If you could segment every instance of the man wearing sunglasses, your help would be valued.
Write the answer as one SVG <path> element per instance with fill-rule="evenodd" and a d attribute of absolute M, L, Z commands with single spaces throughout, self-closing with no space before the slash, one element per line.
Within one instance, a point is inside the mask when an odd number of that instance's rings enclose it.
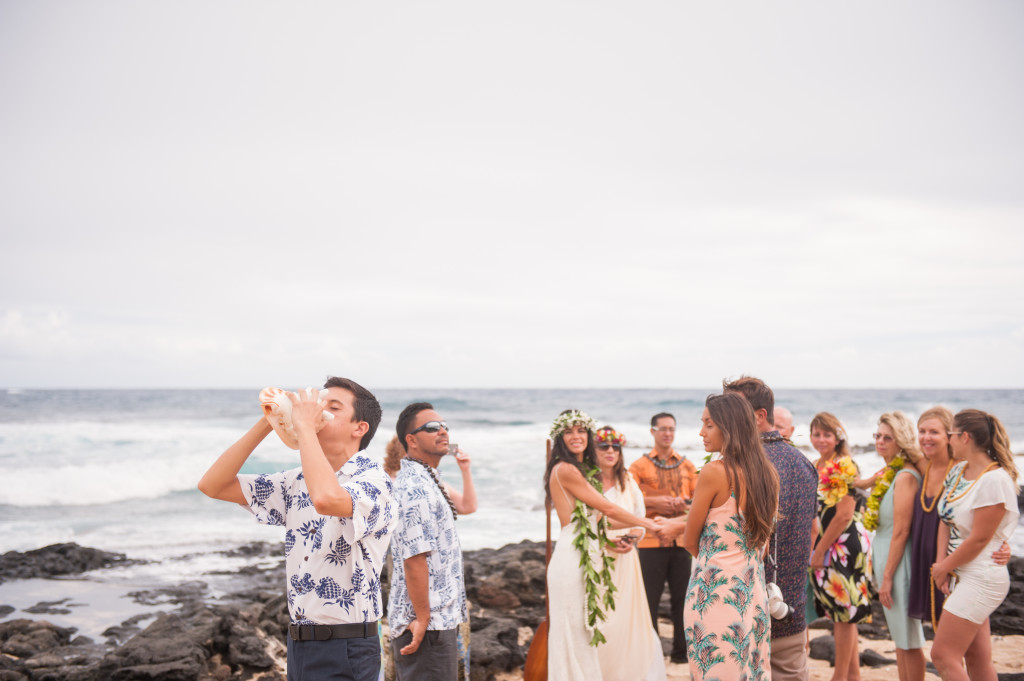
<path fill-rule="evenodd" d="M 449 451 L 449 428 L 429 402 L 409 404 L 401 413 L 396 424 L 397 437 L 407 453 L 395 481 L 395 499 L 398 509 L 398 522 L 392 543 L 394 572 L 388 606 L 388 616 L 395 669 L 399 681 L 419 681 L 456 678 L 459 654 L 457 640 L 459 625 L 468 619 L 461 548 L 455 526 L 458 511 L 456 502 L 436 471 L 438 464 Z M 476 500 L 471 481 L 467 486 L 468 461 L 465 457 L 463 494 L 457 498 L 464 511 L 475 510 Z"/>

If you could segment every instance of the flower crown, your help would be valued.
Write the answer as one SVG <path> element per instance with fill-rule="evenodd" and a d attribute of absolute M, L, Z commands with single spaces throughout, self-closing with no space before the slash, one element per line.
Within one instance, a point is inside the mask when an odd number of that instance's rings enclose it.
<path fill-rule="evenodd" d="M 608 425 L 598 430 L 595 436 L 595 440 L 600 443 L 606 443 L 623 446 L 626 444 L 626 437 Z"/>
<path fill-rule="evenodd" d="M 560 415 L 555 419 L 549 432 L 550 437 L 554 439 L 571 427 L 576 425 L 580 425 L 592 432 L 596 429 L 596 422 L 584 412 L 577 410 L 572 410 Z"/>

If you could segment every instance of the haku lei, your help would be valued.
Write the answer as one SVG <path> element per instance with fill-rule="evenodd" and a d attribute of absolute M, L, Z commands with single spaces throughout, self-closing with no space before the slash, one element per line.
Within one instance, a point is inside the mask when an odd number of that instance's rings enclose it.
<path fill-rule="evenodd" d="M 826 507 L 832 507 L 848 494 L 849 487 L 856 479 L 858 475 L 857 468 L 848 456 L 831 459 L 820 471 L 819 476 L 818 497 Z"/>
<path fill-rule="evenodd" d="M 611 568 L 615 559 L 605 552 L 604 548 L 614 544 L 607 538 L 608 520 L 603 516 L 592 525 L 589 519 L 588 507 L 581 501 L 577 499 L 572 515 L 575 531 L 573 545 L 579 553 L 585 592 L 585 625 L 588 631 L 592 631 L 591 646 L 596 646 L 607 641 L 596 625 L 598 620 L 606 620 L 605 612 L 615 608 L 613 595 L 617 590 L 612 581 Z M 589 483 L 600 492 L 604 491 L 599 478 L 600 469 L 595 466 L 585 476 Z M 595 569 L 595 564 L 599 565 L 601 569 Z"/>
<path fill-rule="evenodd" d="M 905 465 L 905 457 L 901 454 L 895 457 L 887 466 L 883 474 L 875 484 L 866 503 L 866 509 L 861 520 L 866 530 L 872 531 L 878 528 L 879 522 L 879 511 L 882 500 L 900 469 Z"/>
<path fill-rule="evenodd" d="M 571 427 L 577 425 L 581 425 L 591 432 L 596 430 L 597 424 L 589 415 L 579 410 L 571 410 L 564 414 L 559 415 L 553 422 L 552 426 L 549 432 L 549 436 L 554 439 Z"/>

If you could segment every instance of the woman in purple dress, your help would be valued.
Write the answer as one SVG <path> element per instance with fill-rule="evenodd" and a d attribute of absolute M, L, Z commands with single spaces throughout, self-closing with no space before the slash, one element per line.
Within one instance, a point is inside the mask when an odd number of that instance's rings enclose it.
<path fill-rule="evenodd" d="M 936 406 L 925 411 L 918 420 L 918 440 L 924 459 L 927 463 L 920 469 L 923 479 L 918 498 L 914 506 L 911 534 L 911 575 L 908 610 L 910 616 L 931 623 L 933 629 L 937 628 L 946 596 L 933 583 L 930 573 L 931 565 L 936 562 L 937 540 L 940 520 L 936 506 L 939 498 L 945 489 L 944 483 L 949 470 L 954 463 L 948 435 L 953 429 L 953 415 L 946 407 Z M 1010 549 L 1008 543 L 1003 543 L 1002 547 L 992 555 L 997 564 L 1004 565 L 1010 560 Z"/>

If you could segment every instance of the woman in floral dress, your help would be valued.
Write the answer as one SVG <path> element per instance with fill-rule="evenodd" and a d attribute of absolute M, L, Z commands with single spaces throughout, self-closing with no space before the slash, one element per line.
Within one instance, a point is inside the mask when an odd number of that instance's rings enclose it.
<path fill-rule="evenodd" d="M 705 464 L 699 476 L 690 513 L 686 518 L 682 545 L 695 556 L 684 615 L 691 680 L 716 679 L 722 681 L 767 681 L 770 677 L 770 626 L 763 561 L 763 552 L 773 531 L 778 505 L 779 480 L 761 445 L 752 408 L 740 393 L 729 392 L 708 397 L 702 417 L 701 434 L 706 452 L 721 452 L 721 459 Z M 667 520 L 659 536 L 679 531 L 680 520 Z"/>
<path fill-rule="evenodd" d="M 860 678 L 857 623 L 871 619 L 870 552 L 870 536 L 861 523 L 862 503 L 852 486 L 859 473 L 850 456 L 845 432 L 837 417 L 827 412 L 821 412 L 811 420 L 811 443 L 821 456 L 816 464 L 819 474 L 818 509 L 818 535 L 810 563 L 811 584 L 818 614 L 829 617 L 834 623 L 833 631 L 836 651 L 832 681 L 855 681 Z"/>

